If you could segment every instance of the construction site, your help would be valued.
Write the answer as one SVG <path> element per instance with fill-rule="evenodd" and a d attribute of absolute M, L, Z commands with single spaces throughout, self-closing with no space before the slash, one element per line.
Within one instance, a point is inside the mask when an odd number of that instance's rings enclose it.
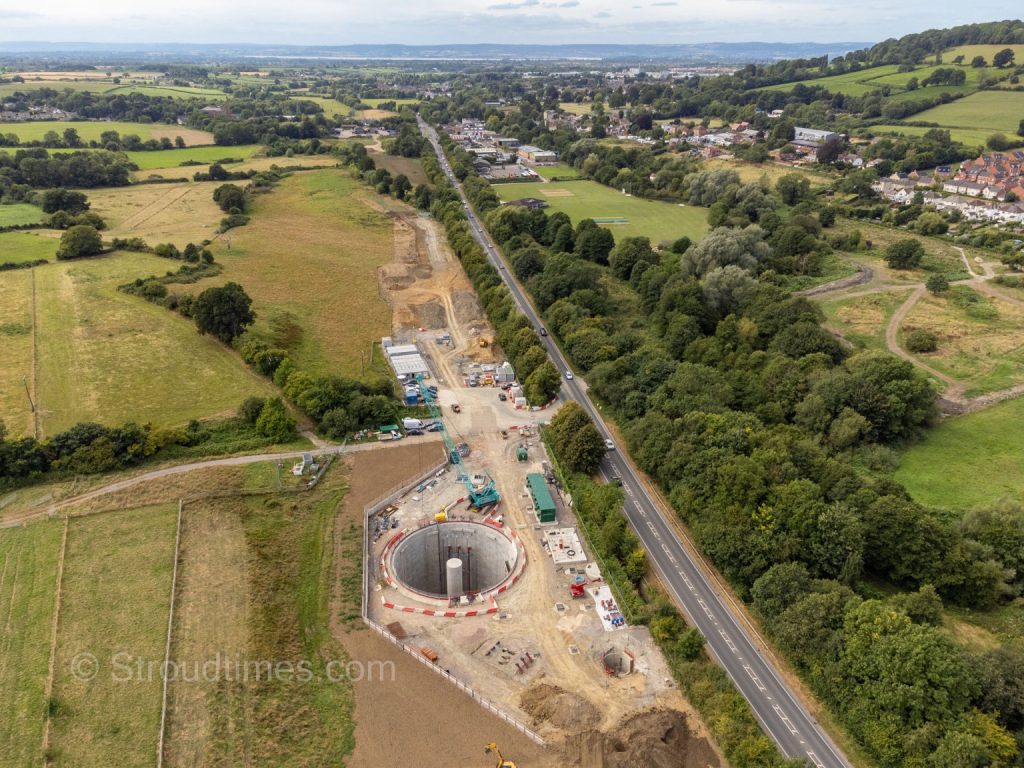
<path fill-rule="evenodd" d="M 434 670 L 455 697 L 460 689 L 545 748 L 553 760 L 516 765 L 661 766 L 724 766 L 675 683 L 647 628 L 627 625 L 576 523 L 571 503 L 552 471 L 539 431 L 559 403 L 544 409 L 529 408 L 457 261 L 428 220 L 403 221 L 406 236 L 394 263 L 381 270 L 381 286 L 394 310 L 392 335 L 384 344 L 423 363 L 390 362 L 410 401 L 414 398 L 431 413 L 422 427 L 441 434 L 436 465 L 411 484 L 367 507 L 365 520 L 364 613 L 367 622 L 390 641 Z"/>

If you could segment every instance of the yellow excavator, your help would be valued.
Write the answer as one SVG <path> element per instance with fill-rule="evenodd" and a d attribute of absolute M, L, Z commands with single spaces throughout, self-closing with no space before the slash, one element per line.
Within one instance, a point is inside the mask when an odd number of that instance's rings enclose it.
<path fill-rule="evenodd" d="M 517 768 L 516 764 L 512 761 L 504 759 L 502 754 L 495 743 L 491 742 L 485 746 L 485 754 L 490 754 L 493 752 L 497 754 L 497 762 L 495 768 Z"/>

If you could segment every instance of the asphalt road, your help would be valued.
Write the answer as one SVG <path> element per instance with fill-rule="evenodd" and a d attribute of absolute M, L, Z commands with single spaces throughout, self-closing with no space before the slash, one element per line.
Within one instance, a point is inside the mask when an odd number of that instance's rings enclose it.
<path fill-rule="evenodd" d="M 662 510 L 646 491 L 630 461 L 617 451 L 609 451 L 600 468 L 605 478 L 620 477 L 626 497 L 625 514 L 648 553 L 649 558 L 691 624 L 703 634 L 708 649 L 726 671 L 736 687 L 746 699 L 765 731 L 787 757 L 802 758 L 817 768 L 849 768 L 850 763 L 795 696 L 772 663 L 762 654 L 741 622 L 731 611 L 727 602 L 721 598 L 697 562 L 698 558 L 675 534 L 664 514 L 674 514 L 673 510 Z M 443 169 L 461 197 L 474 236 L 484 249 L 523 312 L 539 330 L 542 321 L 516 280 L 510 274 L 497 248 L 469 205 L 461 186 L 448 165 L 433 128 L 420 119 L 421 132 L 431 141 Z M 562 395 L 578 402 L 586 409 L 605 438 L 612 436 L 602 416 L 590 399 L 579 379 L 563 380 Z M 548 337 L 541 337 L 549 355 L 563 374 L 571 368 L 557 345 Z"/>

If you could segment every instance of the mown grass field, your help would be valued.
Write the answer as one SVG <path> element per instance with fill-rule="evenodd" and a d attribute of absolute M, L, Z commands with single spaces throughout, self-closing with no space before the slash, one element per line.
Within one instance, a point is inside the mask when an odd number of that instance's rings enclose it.
<path fill-rule="evenodd" d="M 63 524 L 57 521 L 48 521 L 26 527 L 0 529 L 0 614 L 4 618 L 0 628 L 0 766 L 39 766 L 46 710 L 45 684 L 48 670 L 51 632 L 55 599 L 57 568 Z"/>
<path fill-rule="evenodd" d="M 963 143 L 968 146 L 984 146 L 986 141 L 993 133 L 991 129 L 977 128 L 948 128 L 952 139 Z M 928 127 L 891 125 L 875 125 L 870 127 L 871 131 L 877 135 L 886 134 L 903 134 L 909 136 L 920 136 L 933 129 Z M 915 114 L 914 119 L 920 117 Z"/>
<path fill-rule="evenodd" d="M 1016 398 L 975 413 L 947 419 L 926 433 L 924 439 L 902 451 L 895 479 L 904 484 L 916 500 L 924 504 L 958 510 L 965 510 L 1006 497 L 1024 502 L 1024 430 L 1019 428 L 1024 421 L 1024 399 Z"/>
<path fill-rule="evenodd" d="M 77 768 L 153 765 L 159 731 L 162 685 L 158 666 L 163 662 L 173 562 L 177 504 L 173 503 L 73 519 L 68 532 L 55 662 L 52 751 L 55 765 Z M 89 653 L 97 659 L 96 676 L 90 680 L 77 679 L 73 672 L 73 660 L 80 653 Z M 137 660 L 143 663 L 142 675 L 133 668 Z M 149 663 L 154 665 L 152 675 L 146 671 Z"/>
<path fill-rule="evenodd" d="M 987 131 L 989 136 L 1000 131 L 1013 137 L 1024 114 L 1024 92 L 982 91 L 950 103 L 941 105 L 912 116 L 914 120 L 933 122 L 945 127 L 972 128 Z"/>
<path fill-rule="evenodd" d="M 985 58 L 986 64 L 990 65 L 996 53 L 1006 48 L 1012 49 L 1015 54 L 1015 63 L 1019 65 L 1024 62 L 1024 44 L 1004 44 L 1000 45 L 974 44 L 959 46 L 942 52 L 943 63 L 951 63 L 956 56 L 963 55 L 965 64 L 969 65 L 974 57 L 980 55 Z"/>
<path fill-rule="evenodd" d="M 559 178 L 580 178 L 581 174 L 577 169 L 570 165 L 563 163 L 559 163 L 555 165 L 545 166 L 535 166 L 532 168 L 537 174 L 546 179 Z"/>
<path fill-rule="evenodd" d="M 334 513 L 344 494 L 344 482 L 329 475 L 323 489 L 312 495 L 217 499 L 188 505 L 184 519 L 174 654 L 176 660 L 205 660 L 237 652 L 243 659 L 293 663 L 311 662 L 312 681 L 270 683 L 250 677 L 249 682 L 177 683 L 171 684 L 166 765 L 173 767 L 203 765 L 243 765 L 248 755 L 258 755 L 260 764 L 277 765 L 339 764 L 353 746 L 352 686 L 344 681 L 327 681 L 325 663 L 345 656 L 330 638 L 327 608 L 331 569 L 331 529 Z M 301 717 L 282 717 L 282 713 L 300 713 Z"/>
<path fill-rule="evenodd" d="M 157 169 L 175 168 L 188 178 L 197 171 L 205 171 L 207 168 L 185 166 L 178 168 L 182 162 L 196 162 L 211 164 L 226 159 L 248 160 L 261 149 L 262 145 L 219 146 L 211 144 L 180 149 L 127 152 L 129 159 L 143 171 Z"/>
<path fill-rule="evenodd" d="M 151 139 L 169 138 L 173 141 L 179 135 L 188 145 L 208 145 L 213 143 L 213 134 L 187 127 L 160 123 L 134 123 L 115 121 L 32 121 L 30 122 L 10 122 L 0 123 L 0 134 L 16 134 L 22 142 L 41 141 L 47 132 L 53 131 L 62 136 L 65 129 L 74 128 L 83 142 L 99 141 L 103 132 L 116 131 L 122 136 L 135 135 L 144 141 Z M 158 154 L 156 153 L 131 153 L 135 154 Z"/>
<path fill-rule="evenodd" d="M 82 92 L 127 94 L 137 92 L 149 95 L 183 99 L 200 98 L 208 101 L 226 99 L 225 92 L 213 89 L 155 85 L 150 81 L 115 84 L 111 79 L 103 80 L 91 78 L 79 80 L 31 80 L 21 83 L 0 83 L 0 97 L 10 95 L 16 92 L 26 93 L 45 88 L 59 91 L 70 90 Z"/>
<path fill-rule="evenodd" d="M 33 420 L 25 383 L 31 384 L 33 366 L 32 311 L 32 288 L 33 274 L 31 270 L 19 269 L 0 273 L 0 362 L 0 414 L 10 434 L 15 436 L 33 434 Z"/>
<path fill-rule="evenodd" d="M 61 233 L 57 231 L 36 229 L 34 230 L 13 231 L 0 233 L 0 263 L 23 263 L 41 259 L 54 260 Z"/>
<path fill-rule="evenodd" d="M 287 350 L 302 371 L 359 376 L 362 358 L 368 358 L 371 343 L 391 331 L 391 310 L 380 296 L 376 268 L 394 258 L 392 220 L 366 204 L 377 196 L 341 169 L 302 172 L 285 179 L 272 193 L 257 197 L 249 225 L 231 231 L 230 251 L 222 238 L 213 246 L 224 273 L 191 287 L 196 291 L 231 280 L 241 283 L 252 298 L 257 316 L 254 333 Z"/>
<path fill-rule="evenodd" d="M 592 112 L 593 103 L 591 102 L 580 103 L 574 102 L 560 102 L 558 107 L 566 113 L 577 115 L 588 115 Z"/>
<path fill-rule="evenodd" d="M 552 183 L 531 186 L 529 195 L 545 200 L 549 205 L 548 213 L 562 210 L 575 222 L 583 218 L 625 218 L 629 222 L 605 224 L 617 239 L 633 236 L 648 236 L 654 244 L 674 240 L 685 235 L 696 241 L 707 231 L 706 209 L 694 206 L 681 206 L 629 196 L 593 181 L 583 180 L 563 183 Z M 513 200 L 523 197 L 523 186 L 505 184 L 494 187 L 503 200 Z"/>
<path fill-rule="evenodd" d="M 964 382 L 968 387 L 965 394 L 970 397 L 1008 388 L 1024 382 L 1024 340 L 1019 331 L 1024 321 L 1024 308 L 1010 302 L 982 294 L 962 285 L 954 286 L 942 296 L 926 294 L 909 313 L 901 327 L 901 342 L 906 349 L 905 338 L 912 330 L 923 329 L 934 333 L 938 340 L 937 352 L 919 355 L 924 362 L 958 381 Z"/>
<path fill-rule="evenodd" d="M 408 158 L 371 150 L 370 155 L 378 168 L 387 169 L 393 177 L 403 173 L 414 186 L 420 184 L 427 184 L 428 180 L 422 165 L 422 161 L 418 158 Z"/>
<path fill-rule="evenodd" d="M 826 87 L 831 92 L 854 96 L 861 96 L 880 87 L 874 80 L 881 77 L 896 74 L 898 67 L 894 65 L 884 65 L 847 73 L 820 78 L 783 83 L 770 86 L 762 90 L 785 91 L 790 91 L 798 84 Z"/>
<path fill-rule="evenodd" d="M 301 94 L 295 94 L 292 100 L 300 100 L 313 102 L 320 105 L 327 117 L 346 117 L 353 113 L 353 109 L 348 105 L 341 102 L 335 99 L 325 97 Z"/>
<path fill-rule="evenodd" d="M 30 224 L 34 224 L 42 221 L 44 215 L 41 208 L 37 206 L 23 203 L 17 203 L 15 204 L 0 205 L 0 227 L 12 226 Z M 4 261 L 0 250 L 0 262 Z"/>
<path fill-rule="evenodd" d="M 418 99 L 406 98 L 366 98 L 359 100 L 363 103 L 375 108 L 379 108 L 380 103 L 394 102 L 398 108 L 405 105 L 414 105 L 419 103 Z"/>
<path fill-rule="evenodd" d="M 89 190 L 85 190 L 91 204 L 91 209 L 101 215 L 109 225 L 103 237 L 141 237 L 152 246 L 162 242 L 173 242 L 181 249 L 189 241 L 198 243 L 205 239 L 213 239 L 224 214 L 212 199 L 213 190 L 218 186 L 218 182 L 185 182 L 174 184 L 158 184 Z M 175 177 L 189 177 L 197 170 L 206 170 L 201 165 L 194 168 L 175 169 Z"/>
<path fill-rule="evenodd" d="M 37 312 L 37 398 L 43 434 L 51 435 L 84 420 L 116 425 L 129 420 L 160 425 L 183 425 L 192 419 L 232 415 L 245 396 L 269 396 L 274 390 L 270 384 L 247 368 L 236 355 L 208 336 L 199 336 L 192 322 L 162 307 L 117 291 L 117 286 L 133 279 L 176 269 L 177 263 L 146 254 L 121 253 L 87 260 L 54 263 L 35 269 Z M 25 365 L 22 359 L 14 370 L 0 346 L 4 384 L 2 400 L 17 402 Z M 0 336 L 0 345 L 24 346 L 25 335 Z"/>

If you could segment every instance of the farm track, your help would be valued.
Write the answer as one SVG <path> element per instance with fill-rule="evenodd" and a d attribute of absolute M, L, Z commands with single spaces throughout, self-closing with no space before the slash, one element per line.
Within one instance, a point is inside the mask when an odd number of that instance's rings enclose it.
<path fill-rule="evenodd" d="M 111 483 L 78 495 L 58 501 L 43 507 L 31 508 L 4 519 L 0 524 L 0 529 L 18 526 L 34 521 L 51 517 L 63 509 L 148 482 L 152 480 L 210 467 L 239 466 L 256 463 L 298 458 L 310 450 L 301 450 L 239 456 L 205 460 L 161 468 Z M 336 455 L 376 450 L 387 450 L 390 446 L 403 444 L 399 441 L 394 443 L 367 443 L 355 445 L 328 446 L 319 451 Z M 441 438 L 435 433 L 416 438 L 418 442 L 439 442 Z"/>
<path fill-rule="evenodd" d="M 796 295 L 807 297 L 817 296 L 869 283 L 870 283 L 876 274 L 872 268 L 862 264 L 857 264 L 859 271 L 857 274 L 836 280 L 822 285 L 796 292 Z"/>
<path fill-rule="evenodd" d="M 40 427 L 38 385 L 38 322 L 36 276 L 36 267 L 31 268 L 31 287 L 32 341 L 31 376 L 31 403 L 34 438 L 40 439 Z"/>

